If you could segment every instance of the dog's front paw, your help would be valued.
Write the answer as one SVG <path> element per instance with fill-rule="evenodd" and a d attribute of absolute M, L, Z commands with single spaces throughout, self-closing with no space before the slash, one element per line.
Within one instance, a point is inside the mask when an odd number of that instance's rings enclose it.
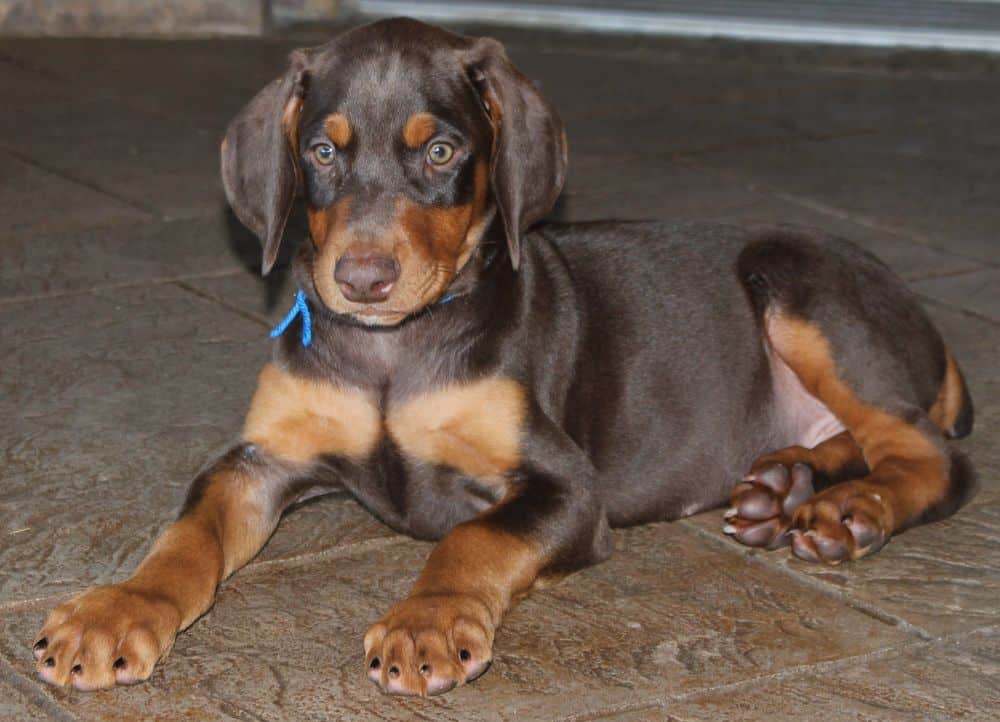
<path fill-rule="evenodd" d="M 40 632 L 33 648 L 39 677 L 46 682 L 62 686 L 72 684 L 75 688 L 87 691 L 112 687 L 118 684 L 131 684 L 147 679 L 158 661 L 170 651 L 180 624 L 180 614 L 168 600 L 150 593 L 130 588 L 126 585 L 112 585 L 91 588 L 53 610 Z"/>
<path fill-rule="evenodd" d="M 431 696 L 446 692 L 481 675 L 490 666 L 495 627 L 488 606 L 473 595 L 450 594 L 421 594 L 410 597 L 393 607 L 383 619 L 368 630 L 364 642 L 368 676 L 389 694 Z"/>

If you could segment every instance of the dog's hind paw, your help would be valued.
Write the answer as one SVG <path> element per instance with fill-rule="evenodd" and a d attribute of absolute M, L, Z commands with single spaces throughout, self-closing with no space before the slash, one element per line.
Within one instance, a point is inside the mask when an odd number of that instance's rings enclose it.
<path fill-rule="evenodd" d="M 741 543 L 750 546 L 774 549 L 786 546 L 791 542 L 790 530 L 792 517 L 795 510 L 813 495 L 812 470 L 808 465 L 800 463 L 793 464 L 790 468 L 782 463 L 773 463 L 756 470 L 741 481 L 731 492 L 731 507 L 725 514 L 726 523 L 723 531 Z"/>

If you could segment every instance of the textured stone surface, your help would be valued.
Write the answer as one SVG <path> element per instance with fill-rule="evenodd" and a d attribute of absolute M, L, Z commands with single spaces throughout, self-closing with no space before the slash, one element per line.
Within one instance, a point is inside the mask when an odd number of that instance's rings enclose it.
<path fill-rule="evenodd" d="M 134 284 L 184 277 L 237 272 L 259 264 L 259 245 L 256 239 L 227 215 L 219 215 L 172 222 L 143 218 L 108 227 L 81 229 L 37 236 L 14 235 L 0 246 L 0 298 L 66 293 L 111 285 Z"/>
<path fill-rule="evenodd" d="M 86 0 L 67 3 L 62 0 L 0 0 L 0 34 L 102 35 L 139 34 L 144 35 L 173 34 L 255 33 L 262 29 L 264 16 L 262 1 L 255 0 Z"/>
<path fill-rule="evenodd" d="M 830 567 L 800 561 L 787 550 L 749 552 L 765 563 L 779 565 L 794 575 L 805 575 L 825 586 L 830 594 L 861 602 L 869 609 L 877 610 L 934 635 L 941 635 L 1000 623 L 1000 609 L 995 602 L 1000 595 L 1000 557 L 990 551 L 1000 545 L 1000 495 L 987 491 L 951 518 L 912 529 L 894 539 L 877 554 L 855 563 Z M 745 550 L 722 534 L 723 519 L 721 509 L 682 522 L 702 529 L 715 536 L 715 542 L 730 544 L 740 551 Z"/>
<path fill-rule="evenodd" d="M 1000 179 L 990 158 L 996 154 L 995 148 L 979 148 L 956 137 L 941 139 L 920 135 L 914 133 L 885 133 L 834 138 L 824 142 L 787 144 L 747 150 L 733 150 L 701 159 L 706 165 L 734 171 L 742 178 L 763 182 L 771 188 L 827 209 L 835 214 L 848 214 L 969 258 L 995 262 L 997 257 L 996 229 L 1000 223 L 1000 211 L 991 200 L 1000 192 Z"/>
<path fill-rule="evenodd" d="M 618 553 L 612 561 L 578 575 L 534 596 L 513 611 L 497 638 L 494 666 L 480 681 L 432 701 L 384 698 L 364 676 L 361 642 L 365 629 L 408 590 L 431 545 L 409 541 L 378 546 L 377 553 L 346 553 L 327 560 L 252 569 L 225 584 L 212 611 L 179 639 L 171 655 L 138 697 L 125 690 L 95 695 L 122 710 L 157 712 L 156 698 L 181 689 L 269 719 L 281 719 L 294 704 L 296 718 L 407 719 L 422 712 L 438 719 L 546 719 L 554 715 L 593 711 L 621 699 L 652 698 L 695 690 L 821 661 L 859 654 L 906 639 L 900 631 L 812 592 L 789 586 L 784 577 L 748 564 L 738 555 L 722 555 L 676 525 L 661 524 L 617 534 Z M 27 666 L 28 647 L 39 605 L 15 613 L 4 643 L 21 671 Z"/>
<path fill-rule="evenodd" d="M 966 308 L 1000 323 L 1000 269 L 992 268 L 967 273 L 950 275 L 940 278 L 930 279 L 917 283 L 914 287 L 917 291 L 954 307 Z M 1000 261 L 1000 253 L 995 260 Z M 998 252 L 1000 252 L 1000 243 L 998 243 Z"/>
<path fill-rule="evenodd" d="M 757 225 L 786 224 L 807 229 L 818 229 L 851 241 L 873 253 L 904 279 L 914 281 L 920 279 L 964 272 L 983 268 L 980 262 L 915 242 L 906 236 L 853 221 L 849 218 L 827 214 L 784 198 L 769 195 L 763 189 L 757 188 L 757 197 L 752 204 L 730 208 L 722 208 L 712 216 L 720 220 Z M 721 176 L 727 182 L 733 182 L 731 177 Z"/>
<path fill-rule="evenodd" d="M 672 719 L 691 720 L 744 719 L 801 720 L 805 708 L 814 719 L 873 719 L 884 720 L 947 719 L 992 720 L 1000 706 L 1000 667 L 1000 633 L 995 628 L 938 643 L 913 645 L 894 653 L 882 654 L 832 667 L 697 697 L 665 707 Z"/>
<path fill-rule="evenodd" d="M 282 319 L 292 306 L 295 292 L 294 281 L 286 268 L 275 268 L 266 278 L 262 278 L 257 274 L 241 273 L 219 277 L 192 278 L 185 282 L 208 297 L 229 305 L 251 315 L 269 327 L 273 327 Z"/>
<path fill-rule="evenodd" d="M 40 232 L 63 231 L 76 228 L 82 225 L 110 225 L 127 222 L 140 223 L 148 219 L 148 214 L 124 201 L 112 197 L 44 169 L 33 163 L 28 163 L 0 150 L 0 208 L 17 209 L 17 213 L 4 212 L 0 220 L 0 239 L 3 243 L 4 266 L 8 256 L 18 253 L 17 247 L 30 242 L 33 235 Z"/>
<path fill-rule="evenodd" d="M 17 681 L 17 686 L 0 678 L 0 720 L 35 720 L 48 718 L 50 713 L 57 711 L 47 707 L 40 694 L 33 689 L 26 693 L 27 684 L 22 680 Z M 4 665 L 0 661 L 0 671 L 4 671 Z"/>
<path fill-rule="evenodd" d="M 31 303 L 0 306 L 3 329 L 0 414 L 17 422 L 5 429 L 2 440 L 4 471 L 2 527 L 6 542 L 0 548 L 0 601 L 75 590 L 86 584 L 110 580 L 135 564 L 154 534 L 178 509 L 188 482 L 216 449 L 223 448 L 236 434 L 252 389 L 255 370 L 266 358 L 268 346 L 259 327 L 172 285 L 101 291 Z"/>

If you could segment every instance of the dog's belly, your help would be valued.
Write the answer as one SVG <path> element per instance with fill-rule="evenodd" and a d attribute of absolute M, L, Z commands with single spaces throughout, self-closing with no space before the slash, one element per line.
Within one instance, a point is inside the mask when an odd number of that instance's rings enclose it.
<path fill-rule="evenodd" d="M 818 399 L 807 391 L 793 371 L 779 358 L 772 352 L 768 354 L 772 380 L 776 423 L 781 435 L 778 445 L 782 447 L 793 446 L 801 446 L 810 449 L 846 430 L 844 426 L 830 410 Z"/>

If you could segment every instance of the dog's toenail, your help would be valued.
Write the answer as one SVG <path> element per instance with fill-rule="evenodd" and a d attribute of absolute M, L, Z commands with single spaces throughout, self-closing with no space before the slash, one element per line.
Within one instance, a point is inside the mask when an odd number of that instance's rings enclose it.
<path fill-rule="evenodd" d="M 429 676 L 432 671 L 430 665 L 425 663 L 420 666 L 419 671 L 421 675 L 425 676 Z"/>
<path fill-rule="evenodd" d="M 44 666 L 49 667 L 54 667 L 55 665 L 55 661 L 53 657 L 48 657 L 44 662 Z"/>
<path fill-rule="evenodd" d="M 40 651 L 46 648 L 48 644 L 47 638 L 42 638 L 35 643 L 33 647 L 35 651 Z"/>
<path fill-rule="evenodd" d="M 124 669 L 127 663 L 125 657 L 118 657 L 113 664 L 113 669 L 117 670 Z"/>
<path fill-rule="evenodd" d="M 374 670 L 379 669 L 381 665 L 379 657 L 374 657 L 370 663 L 370 668 Z"/>
<path fill-rule="evenodd" d="M 462 662 L 468 662 L 471 658 L 471 653 L 466 649 L 464 648 L 460 650 L 459 655 Z"/>
<path fill-rule="evenodd" d="M 388 671 L 389 676 L 393 678 L 398 678 L 400 675 L 400 670 L 396 665 L 392 665 Z"/>
<path fill-rule="evenodd" d="M 79 664 L 75 664 L 71 669 L 71 674 L 75 676 L 81 674 L 83 670 L 82 671 L 82 666 Z"/>

